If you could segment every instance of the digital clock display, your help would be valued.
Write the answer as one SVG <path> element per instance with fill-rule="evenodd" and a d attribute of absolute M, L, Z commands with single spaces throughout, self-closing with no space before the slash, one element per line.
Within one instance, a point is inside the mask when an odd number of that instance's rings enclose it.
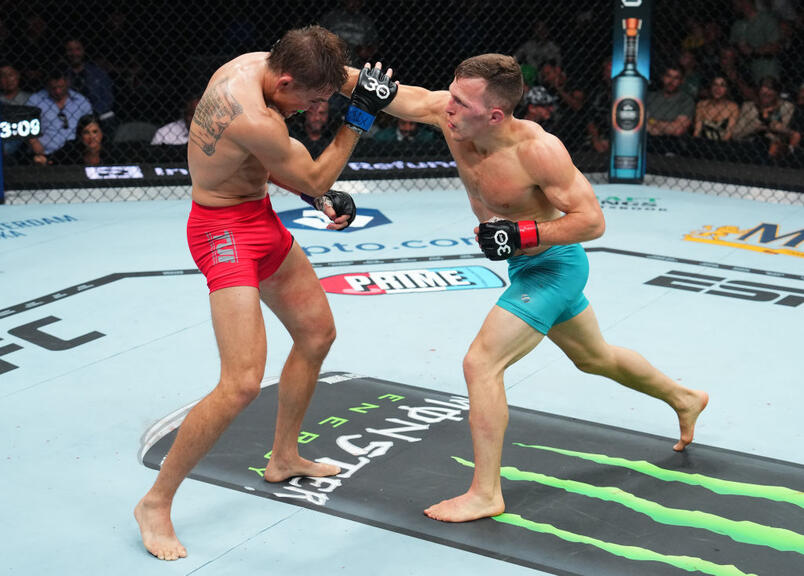
<path fill-rule="evenodd" d="M 40 109 L 36 107 L 25 106 L 3 105 L 0 109 L 0 139 L 5 140 L 19 140 L 38 136 L 41 132 L 40 113 Z"/>

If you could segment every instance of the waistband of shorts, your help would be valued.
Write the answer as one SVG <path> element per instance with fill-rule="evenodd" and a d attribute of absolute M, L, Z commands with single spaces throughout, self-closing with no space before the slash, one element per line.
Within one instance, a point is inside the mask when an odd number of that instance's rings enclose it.
<path fill-rule="evenodd" d="M 583 249 L 579 243 L 573 243 L 575 244 L 559 245 L 554 245 L 549 247 L 544 251 L 534 255 L 522 254 L 507 259 L 508 266 L 518 265 L 532 261 L 545 260 L 551 257 L 569 252 L 573 252 L 579 248 Z"/>
<path fill-rule="evenodd" d="M 228 206 L 215 207 L 202 205 L 192 200 L 192 205 L 190 215 L 194 217 L 203 218 L 217 218 L 223 215 L 237 217 L 242 216 L 246 216 L 263 211 L 270 205 L 270 200 L 267 194 L 264 198 L 260 199 L 243 202 L 239 204 Z"/>

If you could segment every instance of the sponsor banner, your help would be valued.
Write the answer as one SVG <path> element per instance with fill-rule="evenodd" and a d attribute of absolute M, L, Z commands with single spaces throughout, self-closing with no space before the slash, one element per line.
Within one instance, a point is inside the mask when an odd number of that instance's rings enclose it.
<path fill-rule="evenodd" d="M 393 294 L 489 288 L 497 288 L 505 286 L 505 282 L 494 272 L 482 266 L 465 266 L 463 267 L 397 270 L 387 271 L 347 273 L 321 278 L 321 284 L 327 293 L 354 295 L 370 295 Z"/>
<path fill-rule="evenodd" d="M 728 279 L 722 276 L 715 276 L 675 270 L 670 270 L 664 274 L 645 282 L 645 284 L 705 294 L 756 302 L 762 302 L 791 307 L 797 307 L 804 302 L 804 288 L 732 279 Z"/>
<path fill-rule="evenodd" d="M 798 575 L 804 559 L 804 496 L 800 490 L 804 466 L 694 443 L 680 454 L 671 449 L 676 440 L 511 406 L 499 473 L 507 510 L 498 516 L 460 524 L 431 520 L 421 512 L 430 505 L 461 494 L 470 486 L 474 466 L 469 421 L 469 400 L 465 396 L 348 373 L 322 373 L 297 440 L 303 457 L 340 467 L 339 475 L 324 478 L 296 477 L 275 484 L 263 480 L 270 461 L 278 394 L 275 380 L 266 381 L 259 396 L 238 416 L 189 477 L 224 488 L 326 513 L 555 574 L 609 576 L 678 576 L 691 573 L 715 576 Z M 141 437 L 140 461 L 149 468 L 159 469 L 191 404 L 159 420 Z"/>
<path fill-rule="evenodd" d="M 278 216 L 287 229 L 301 229 L 334 232 L 326 229 L 331 221 L 323 212 L 308 207 L 280 212 Z M 349 227 L 342 230 L 334 231 L 339 234 L 352 233 L 365 229 L 390 224 L 391 220 L 378 210 L 367 208 L 358 208 L 356 218 Z"/>
<path fill-rule="evenodd" d="M 141 166 L 130 165 L 128 166 L 95 166 L 85 167 L 85 172 L 88 179 L 93 180 L 126 179 L 142 179 L 144 176 Z"/>
<path fill-rule="evenodd" d="M 804 251 L 801 246 L 804 242 L 804 229 L 793 230 L 781 229 L 780 224 L 770 223 L 761 223 L 751 228 L 743 229 L 737 225 L 705 226 L 700 229 L 684 235 L 683 239 L 687 241 L 712 244 L 771 254 L 777 254 L 800 257 L 804 257 Z"/>

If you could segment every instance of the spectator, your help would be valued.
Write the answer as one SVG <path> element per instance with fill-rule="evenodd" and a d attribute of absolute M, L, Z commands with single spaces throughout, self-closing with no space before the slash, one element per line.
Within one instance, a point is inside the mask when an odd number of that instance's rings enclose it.
<path fill-rule="evenodd" d="M 662 90 L 649 92 L 647 99 L 647 111 L 648 115 L 647 132 L 653 136 L 669 136 L 678 137 L 684 135 L 689 129 L 693 122 L 695 111 L 695 102 L 691 97 L 680 89 L 683 83 L 683 71 L 679 65 L 667 65 L 662 76 Z"/>
<path fill-rule="evenodd" d="M 290 135 L 301 143 L 306 147 L 313 159 L 317 158 L 331 141 L 333 137 L 330 125 L 329 108 L 329 103 L 325 101 L 319 102 L 307 109 L 303 115 L 303 122 L 299 123 L 291 124 Z"/>
<path fill-rule="evenodd" d="M 22 33 L 17 34 L 17 44 L 15 48 L 15 53 L 20 59 L 21 85 L 25 90 L 33 92 L 41 89 L 46 82 L 46 70 L 56 62 L 58 57 L 47 22 L 43 16 L 37 12 L 30 12 L 25 17 Z"/>
<path fill-rule="evenodd" d="M 322 16 L 320 25 L 339 36 L 348 44 L 352 65 L 362 67 L 365 62 L 373 62 L 378 48 L 378 34 L 374 22 L 371 17 L 361 11 L 363 4 L 363 0 L 342 0 L 341 5 Z"/>
<path fill-rule="evenodd" d="M 612 69 L 612 59 L 609 55 L 602 63 L 600 88 L 591 99 L 587 112 L 588 117 L 587 124 L 587 135 L 592 148 L 599 153 L 607 153 L 610 148 L 610 142 L 612 106 L 612 81 L 611 77 Z"/>
<path fill-rule="evenodd" d="M 704 42 L 696 51 L 699 63 L 701 73 L 704 78 L 709 78 L 713 77 L 719 67 L 720 59 L 720 51 L 724 43 L 724 34 L 720 23 L 714 20 L 710 20 L 704 24 L 703 32 L 704 36 Z"/>
<path fill-rule="evenodd" d="M 523 67 L 523 77 L 526 69 L 529 74 L 537 75 L 547 61 L 551 61 L 561 66 L 561 49 L 550 37 L 549 28 L 543 20 L 538 20 L 533 23 L 532 38 L 528 40 L 515 51 L 514 56 L 519 64 Z M 526 77 L 525 82 L 529 87 L 540 81 L 537 77 L 532 78 Z"/>
<path fill-rule="evenodd" d="M 698 51 L 706 42 L 705 28 L 702 22 L 694 16 L 689 16 L 686 21 L 686 33 L 681 42 L 681 51 Z"/>
<path fill-rule="evenodd" d="M 780 66 L 777 56 L 781 49 L 781 36 L 779 24 L 777 18 L 768 12 L 758 11 L 754 0 L 733 0 L 733 8 L 741 18 L 733 23 L 730 34 L 730 43 L 737 48 L 747 62 L 754 83 L 758 83 L 765 75 L 780 78 Z"/>
<path fill-rule="evenodd" d="M 0 102 L 13 105 L 24 105 L 30 96 L 30 93 L 20 89 L 20 74 L 16 67 L 9 62 L 0 63 Z"/>
<path fill-rule="evenodd" d="M 743 67 L 739 65 L 738 54 L 735 48 L 731 46 L 724 46 L 720 49 L 719 56 L 719 63 L 713 76 L 721 76 L 727 78 L 730 84 L 736 91 L 736 99 L 738 104 L 755 99 L 756 93 L 753 84 L 745 74 Z"/>
<path fill-rule="evenodd" d="M 93 114 L 86 114 L 79 119 L 76 128 L 75 139 L 70 141 L 50 156 L 48 164 L 61 165 L 75 165 L 96 166 L 112 163 L 110 145 L 103 142 L 104 136 L 99 118 Z"/>
<path fill-rule="evenodd" d="M 429 142 L 435 140 L 435 135 L 428 129 L 421 126 L 415 122 L 396 118 L 396 126 L 390 126 L 377 132 L 373 139 L 378 141 L 417 142 Z"/>
<path fill-rule="evenodd" d="M 801 146 L 802 134 L 804 134 L 804 82 L 798 87 L 797 102 L 797 106 L 790 124 L 791 133 L 790 135 L 789 152 L 799 158 L 798 167 L 804 166 L 804 153 Z"/>
<path fill-rule="evenodd" d="M 63 146 L 66 142 L 75 138 L 75 132 L 79 118 L 92 112 L 91 104 L 85 97 L 68 87 L 68 82 L 62 70 L 56 70 L 47 75 L 46 88 L 31 95 L 25 105 L 39 107 L 41 111 L 41 132 L 39 137 L 44 153 L 48 156 Z"/>
<path fill-rule="evenodd" d="M 87 60 L 84 46 L 81 40 L 73 38 L 67 40 L 65 44 L 65 53 L 68 66 L 66 73 L 66 77 L 70 83 L 70 87 L 88 98 L 96 115 L 108 135 L 112 133 L 115 126 L 115 114 L 113 110 L 114 103 L 113 88 L 111 79 L 105 70 L 92 62 Z"/>
<path fill-rule="evenodd" d="M 548 132 L 553 133 L 556 127 L 555 117 L 554 117 L 557 98 L 551 94 L 543 86 L 534 86 L 528 90 L 524 98 L 526 109 L 523 119 L 532 121 L 537 123 Z"/>
<path fill-rule="evenodd" d="M 771 157 L 776 157 L 786 150 L 790 142 L 791 132 L 790 125 L 795 107 L 794 103 L 780 99 L 781 84 L 774 77 L 769 76 L 762 79 L 759 85 L 757 101 L 745 102 L 741 107 L 739 117 L 734 129 L 734 138 L 743 141 L 751 141 L 761 144 Z"/>
<path fill-rule="evenodd" d="M 700 73 L 697 57 L 694 51 L 687 50 L 683 50 L 679 57 L 679 64 L 682 69 L 684 80 L 681 89 L 689 95 L 693 100 L 697 100 L 702 89 L 703 80 Z"/>
<path fill-rule="evenodd" d="M 546 87 L 553 95 L 558 97 L 560 103 L 565 107 L 576 112 L 582 109 L 584 102 L 584 92 L 579 88 L 570 80 L 560 64 L 555 61 L 546 61 L 540 69 L 540 73 L 541 85 Z"/>
<path fill-rule="evenodd" d="M 103 24 L 103 34 L 96 39 L 94 45 L 94 62 L 104 69 L 111 76 L 113 84 L 117 87 L 120 77 L 124 74 L 130 60 L 142 48 L 138 32 L 132 24 L 128 15 L 128 9 L 120 6 L 109 6 L 105 13 Z"/>
<path fill-rule="evenodd" d="M 5 62 L 0 63 L 0 104 L 16 105 L 19 106 L 24 105 L 30 96 L 29 93 L 21 90 L 19 85 L 20 75 L 18 71 L 11 63 Z M 16 139 L 3 142 L 2 147 L 4 164 L 16 164 L 21 161 L 21 157 L 23 148 L 23 139 Z M 41 152 L 41 146 L 39 152 Z"/>
<path fill-rule="evenodd" d="M 729 98 L 729 88 L 727 79 L 721 76 L 716 76 L 711 82 L 709 88 L 709 98 L 701 101 L 697 104 L 695 114 L 695 124 L 693 137 L 716 141 L 728 141 L 732 138 L 734 127 L 739 116 L 739 106 Z"/>
<path fill-rule="evenodd" d="M 183 110 L 182 118 L 167 124 L 159 128 L 154 135 L 151 141 L 151 145 L 183 145 L 187 144 L 189 136 L 189 130 L 199 99 L 196 95 L 186 100 Z"/>
<path fill-rule="evenodd" d="M 756 0 L 756 7 L 758 11 L 762 11 L 769 12 L 776 16 L 780 21 L 795 22 L 798 17 L 795 4 L 795 0 Z"/>
<path fill-rule="evenodd" d="M 582 111 L 585 98 L 585 94 L 575 82 L 569 78 L 563 69 L 557 62 L 547 61 L 540 70 L 541 84 L 556 100 L 556 106 L 553 114 L 554 124 L 552 133 L 561 139 L 570 151 L 577 150 L 585 139 L 586 127 L 584 115 Z"/>

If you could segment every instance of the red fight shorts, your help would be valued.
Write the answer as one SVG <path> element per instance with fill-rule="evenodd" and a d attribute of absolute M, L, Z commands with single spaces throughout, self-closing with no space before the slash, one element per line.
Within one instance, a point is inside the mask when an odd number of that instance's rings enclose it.
<path fill-rule="evenodd" d="M 265 198 L 228 207 L 206 207 L 193 202 L 187 225 L 188 244 L 195 263 L 206 278 L 210 293 L 223 288 L 235 286 L 249 286 L 258 287 L 260 282 L 274 273 L 285 259 L 293 243 L 293 237 L 281 222 L 272 207 L 270 200 L 267 195 Z"/>

